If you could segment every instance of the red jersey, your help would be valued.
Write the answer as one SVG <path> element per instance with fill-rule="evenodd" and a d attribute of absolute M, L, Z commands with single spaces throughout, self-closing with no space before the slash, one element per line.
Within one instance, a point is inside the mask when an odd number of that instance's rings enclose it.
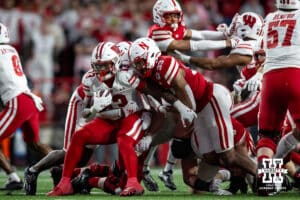
<path fill-rule="evenodd" d="M 169 45 L 173 40 L 183 40 L 185 35 L 186 27 L 181 22 L 179 25 L 178 23 L 178 27 L 175 31 L 173 27 L 167 26 L 161 27 L 158 25 L 154 25 L 150 27 L 148 33 L 148 37 L 154 40 L 155 41 L 162 52 L 166 52 Z"/>
<path fill-rule="evenodd" d="M 170 56 L 160 56 L 155 67 L 152 72 L 151 79 L 163 87 L 163 88 L 168 89 L 172 88 L 172 83 L 179 71 L 179 69 L 183 69 L 185 72 L 185 79 L 189 86 L 190 86 L 194 96 L 197 106 L 196 110 L 197 112 L 201 111 L 204 106 L 208 103 L 212 95 L 213 89 L 212 84 L 205 79 L 201 73 L 192 70 L 184 65 L 183 63 L 179 62 L 174 58 Z"/>

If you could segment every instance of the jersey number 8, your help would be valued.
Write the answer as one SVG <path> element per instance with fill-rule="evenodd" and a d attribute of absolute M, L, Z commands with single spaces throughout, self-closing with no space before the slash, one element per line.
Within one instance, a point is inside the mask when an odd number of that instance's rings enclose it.
<path fill-rule="evenodd" d="M 14 71 L 15 72 L 17 76 L 21 76 L 23 75 L 23 71 L 21 65 L 21 63 L 17 55 L 13 55 L 11 58 Z"/>

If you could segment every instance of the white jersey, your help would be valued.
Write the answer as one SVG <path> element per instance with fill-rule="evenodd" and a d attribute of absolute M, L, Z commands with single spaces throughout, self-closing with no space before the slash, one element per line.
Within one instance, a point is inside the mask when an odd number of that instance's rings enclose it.
<path fill-rule="evenodd" d="M 125 117 L 133 113 L 144 109 L 144 107 L 142 97 L 140 93 L 136 90 L 135 86 L 137 86 L 136 84 L 132 84 L 132 77 L 136 78 L 134 77 L 134 71 L 130 69 L 120 69 L 116 74 L 116 76 L 113 85 L 113 102 L 112 107 L 115 108 L 122 108 L 123 112 L 125 115 Z"/>
<path fill-rule="evenodd" d="M 264 67 L 264 73 L 265 73 L 271 70 L 284 68 L 289 67 L 293 67 L 300 68 L 300 10 L 286 12 L 278 10 L 278 11 L 271 13 L 265 17 L 264 36 L 263 38 L 264 42 L 264 49 L 266 53 L 266 59 Z"/>
<path fill-rule="evenodd" d="M 22 67 L 18 53 L 15 48 L 9 45 L 0 45 L 0 92 L 1 98 L 4 104 L 6 103 L 13 98 L 26 91 L 26 92 L 30 91 L 28 87 L 27 80 L 22 68 Z"/>
<path fill-rule="evenodd" d="M 252 58 L 251 62 L 245 66 L 237 66 L 237 67 L 240 73 L 242 69 L 242 68 L 246 67 L 248 70 L 256 68 L 255 52 L 259 51 L 260 50 L 260 46 L 261 42 L 260 40 L 246 40 L 248 41 L 241 40 L 235 48 L 231 50 L 230 54 L 235 54 L 251 56 Z M 242 73 L 241 76 L 243 76 Z"/>

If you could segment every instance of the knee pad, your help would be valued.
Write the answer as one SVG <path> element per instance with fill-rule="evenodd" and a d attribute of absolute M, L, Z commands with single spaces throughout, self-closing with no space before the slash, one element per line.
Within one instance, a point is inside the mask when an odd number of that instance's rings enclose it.
<path fill-rule="evenodd" d="M 193 150 L 192 151 L 191 143 L 190 139 L 185 139 L 175 138 L 172 140 L 171 149 L 172 153 L 175 158 L 180 159 L 186 158 Z"/>

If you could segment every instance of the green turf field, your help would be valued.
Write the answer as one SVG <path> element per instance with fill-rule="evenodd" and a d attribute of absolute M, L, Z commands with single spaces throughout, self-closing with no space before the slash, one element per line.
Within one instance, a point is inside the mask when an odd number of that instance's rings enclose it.
<path fill-rule="evenodd" d="M 152 172 L 152 174 L 159 184 L 160 192 L 151 192 L 145 191 L 145 194 L 143 196 L 133 197 L 124 197 L 114 196 L 104 193 L 97 189 L 93 189 L 91 195 L 77 195 L 58 197 L 47 197 L 46 194 L 48 192 L 52 189 L 52 180 L 50 177 L 50 173 L 47 171 L 41 174 L 40 175 L 38 181 L 37 196 L 26 196 L 23 191 L 14 191 L 11 195 L 7 195 L 7 191 L 0 191 L 0 200 L 8 200 L 6 199 L 15 200 L 20 200 L 43 199 L 52 199 L 75 200 L 86 200 L 95 199 L 99 200 L 106 199 L 112 200 L 117 199 L 122 199 L 126 198 L 131 199 L 157 199 L 161 200 L 192 199 L 210 200 L 227 199 L 244 199 L 248 200 L 255 199 L 262 199 L 263 197 L 259 197 L 255 196 L 251 193 L 247 195 L 223 196 L 217 196 L 210 194 L 199 194 L 195 195 L 191 194 L 189 188 L 185 186 L 182 180 L 180 170 L 175 170 L 174 175 L 175 180 L 177 187 L 177 191 L 171 191 L 164 186 L 157 176 L 160 170 L 155 168 Z M 271 197 L 266 197 L 263 198 L 279 199 L 300 199 L 300 194 L 296 191 L 292 191 L 288 193 L 283 193 L 279 195 Z M 2 171 L 0 174 L 0 186 L 5 185 L 6 177 Z M 18 174 L 23 178 L 23 172 L 19 170 Z M 223 186 L 226 187 L 226 185 Z"/>

